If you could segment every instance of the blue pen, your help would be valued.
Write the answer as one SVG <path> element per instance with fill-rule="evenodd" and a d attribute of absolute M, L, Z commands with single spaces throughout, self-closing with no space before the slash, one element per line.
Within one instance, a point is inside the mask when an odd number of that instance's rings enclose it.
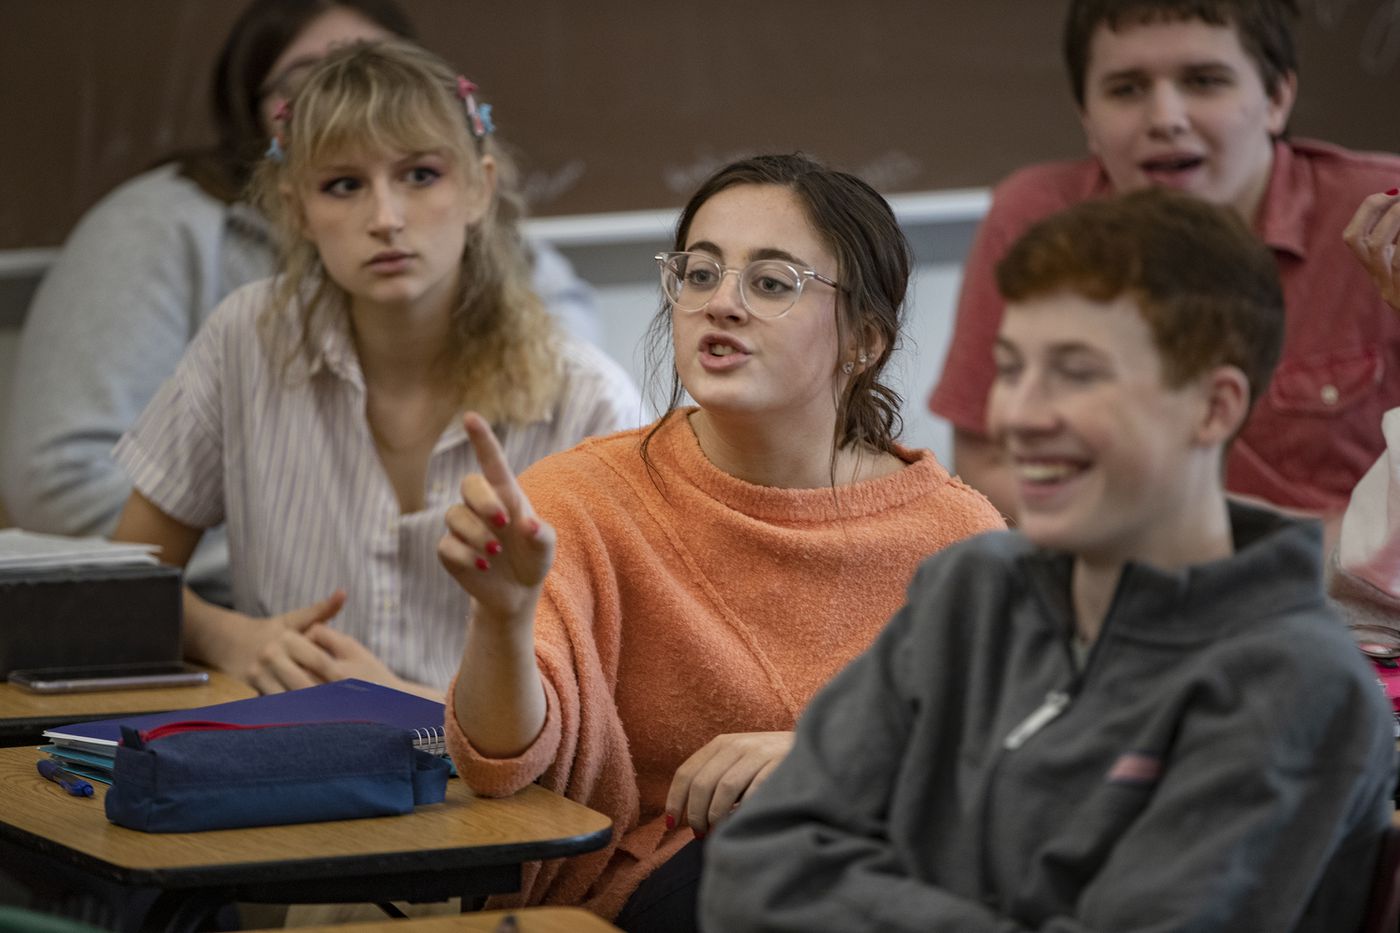
<path fill-rule="evenodd" d="M 57 763 L 48 759 L 37 761 L 37 769 L 43 777 L 58 784 L 66 790 L 70 795 L 88 797 L 93 795 L 94 791 L 92 785 L 87 781 L 65 770 Z"/>

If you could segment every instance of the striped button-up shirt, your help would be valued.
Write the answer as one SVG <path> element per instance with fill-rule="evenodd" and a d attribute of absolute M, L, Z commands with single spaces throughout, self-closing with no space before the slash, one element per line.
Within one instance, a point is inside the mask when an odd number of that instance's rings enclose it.
<path fill-rule="evenodd" d="M 404 515 L 378 457 L 365 415 L 365 384 L 344 314 L 336 314 L 314 339 L 310 366 L 300 357 L 286 366 L 279 350 L 270 355 L 258 333 L 257 318 L 270 301 L 272 282 L 266 279 L 232 293 L 203 326 L 174 373 L 114 451 L 142 495 L 174 519 L 200 529 L 227 523 L 235 610 L 265 617 L 305 606 L 343 588 L 348 600 L 332 626 L 355 637 L 401 677 L 444 688 L 459 664 L 471 601 L 438 563 L 436 551 L 447 508 L 458 499 L 460 476 L 480 469 L 472 446 L 457 418 L 438 439 L 428 463 L 424 509 Z M 593 346 L 566 339 L 561 345 L 564 385 L 549 417 L 530 424 L 495 427 L 509 462 L 517 472 L 548 453 L 569 448 L 584 437 L 637 425 L 642 401 L 623 369 Z"/>

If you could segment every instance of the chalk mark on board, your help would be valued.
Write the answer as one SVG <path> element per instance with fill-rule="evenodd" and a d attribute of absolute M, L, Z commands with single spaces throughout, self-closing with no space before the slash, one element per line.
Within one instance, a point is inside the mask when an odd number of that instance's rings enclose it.
<path fill-rule="evenodd" d="M 1361 45 L 1358 51 L 1358 63 L 1364 72 L 1377 76 L 1386 76 L 1400 61 L 1400 0 L 1379 0 L 1362 32 Z M 1311 0 L 1311 9 L 1319 24 L 1329 30 L 1336 30 L 1356 0 Z"/>
<path fill-rule="evenodd" d="M 919 177 L 925 167 L 920 160 L 898 149 L 893 149 L 872 157 L 855 168 L 853 173 L 879 190 L 899 190 Z M 726 153 L 702 152 L 687 163 L 666 165 L 662 171 L 663 184 L 670 193 L 683 197 L 689 196 L 702 182 L 719 169 L 735 161 L 753 155 L 749 150 L 737 150 Z"/>
<path fill-rule="evenodd" d="M 521 186 L 523 196 L 526 203 L 532 210 L 555 201 L 576 188 L 586 172 L 586 162 L 581 159 L 573 159 L 553 171 L 537 170 L 528 173 Z"/>
<path fill-rule="evenodd" d="M 718 154 L 711 152 L 703 152 L 686 164 L 672 164 L 663 167 L 662 172 L 663 183 L 667 190 L 677 196 L 688 197 L 705 180 L 719 169 L 733 162 L 753 154 L 751 150 L 736 150 L 725 154 Z"/>
<path fill-rule="evenodd" d="M 1361 55 L 1361 67 L 1372 75 L 1387 75 L 1400 59 L 1400 0 L 1391 0 L 1376 10 L 1364 34 Z"/>
<path fill-rule="evenodd" d="M 904 189 L 917 179 L 923 171 L 923 163 L 917 158 L 897 149 L 892 149 L 866 162 L 856 169 L 855 174 L 880 191 L 886 192 Z"/>

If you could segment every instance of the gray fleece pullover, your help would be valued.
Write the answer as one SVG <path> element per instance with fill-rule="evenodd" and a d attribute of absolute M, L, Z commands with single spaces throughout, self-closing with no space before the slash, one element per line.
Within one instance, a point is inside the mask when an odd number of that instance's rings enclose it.
<path fill-rule="evenodd" d="M 1390 819 L 1394 764 L 1392 720 L 1374 676 L 1323 600 L 1317 526 L 1242 507 L 1231 509 L 1236 554 L 1172 574 L 1136 564 L 1126 568 L 1099 638 L 1081 671 L 1071 657 L 1070 557 L 1036 550 L 1014 532 L 984 535 L 947 549 L 922 565 L 905 605 L 876 643 L 815 698 L 800 722 L 792 754 L 708 843 L 701 907 L 705 930 L 918 931 L 925 933 L 1137 931 L 1350 932 L 1359 928 L 1379 841 Z"/>

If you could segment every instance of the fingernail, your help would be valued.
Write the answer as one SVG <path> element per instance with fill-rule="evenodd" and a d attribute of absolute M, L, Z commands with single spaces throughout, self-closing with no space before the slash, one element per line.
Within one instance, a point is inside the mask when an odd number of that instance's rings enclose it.
<path fill-rule="evenodd" d="M 491 540 L 486 544 L 485 549 L 488 555 L 494 556 L 500 553 L 502 549 L 502 545 L 497 540 Z"/>
<path fill-rule="evenodd" d="M 664 823 L 667 830 L 669 831 L 674 829 L 676 824 L 674 816 L 668 813 L 664 817 Z"/>
<path fill-rule="evenodd" d="M 1400 195 L 1400 188 L 1393 187 L 1385 192 L 1387 196 L 1393 196 Z"/>
<path fill-rule="evenodd" d="M 693 834 L 696 840 L 702 840 L 706 837 L 707 833 L 702 831 L 693 830 Z"/>
<path fill-rule="evenodd" d="M 484 572 L 490 570 L 490 563 L 484 558 L 478 557 L 474 563 L 479 570 Z"/>
<path fill-rule="evenodd" d="M 527 532 L 531 538 L 538 536 L 541 527 L 538 521 L 532 518 L 528 520 L 526 524 Z"/>
<path fill-rule="evenodd" d="M 493 523 L 498 527 L 505 527 L 508 522 L 508 517 L 504 511 L 498 511 L 491 519 Z"/>

